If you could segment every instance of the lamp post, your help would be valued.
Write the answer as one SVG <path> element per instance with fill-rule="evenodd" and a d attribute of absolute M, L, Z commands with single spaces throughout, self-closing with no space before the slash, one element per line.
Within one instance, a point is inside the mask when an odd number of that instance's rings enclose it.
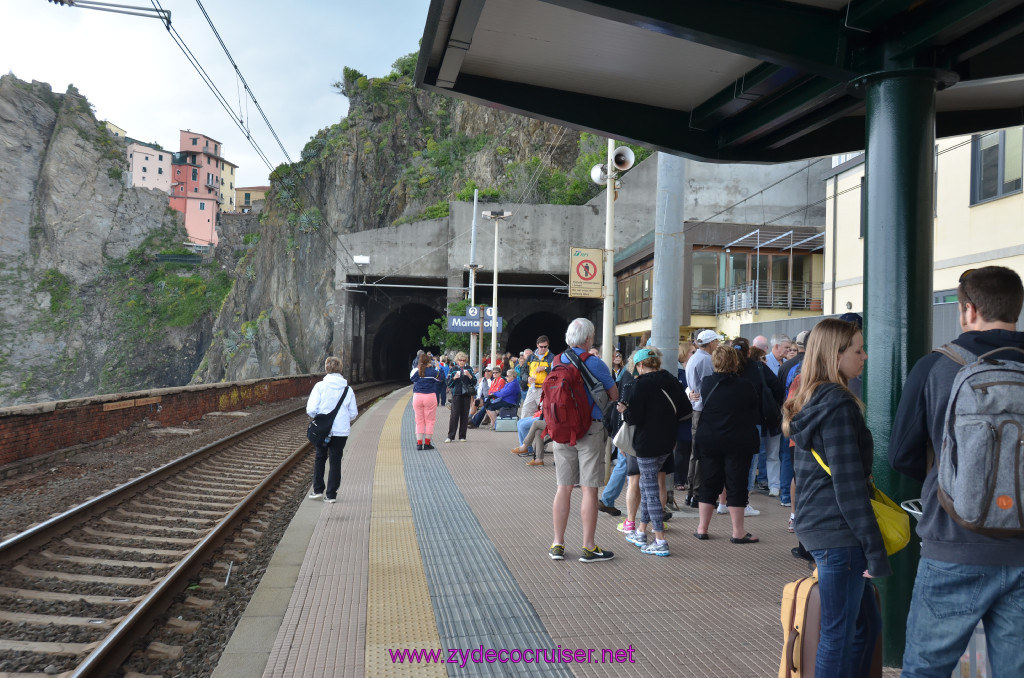
<path fill-rule="evenodd" d="M 492 311 L 491 364 L 492 368 L 497 362 L 496 350 L 497 342 L 497 328 L 498 310 L 497 293 L 499 241 L 498 240 L 498 222 L 511 216 L 513 213 L 499 209 L 498 211 L 483 211 L 482 216 L 494 222 L 494 255 L 492 289 Z"/>
<path fill-rule="evenodd" d="M 604 258 L 604 290 L 602 338 L 603 361 L 612 370 L 614 351 L 614 319 L 615 315 L 614 296 L 614 202 L 619 184 L 616 171 L 625 171 L 631 168 L 635 160 L 632 150 L 625 146 L 616 148 L 613 139 L 609 138 L 607 144 L 607 164 L 594 166 L 591 171 L 591 178 L 596 184 L 606 186 L 606 212 Z"/>

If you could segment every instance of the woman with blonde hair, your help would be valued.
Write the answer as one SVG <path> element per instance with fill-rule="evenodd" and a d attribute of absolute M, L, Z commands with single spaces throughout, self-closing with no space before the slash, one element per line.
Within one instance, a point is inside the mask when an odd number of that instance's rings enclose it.
<path fill-rule="evenodd" d="M 827 318 L 816 325 L 809 336 L 799 385 L 794 395 L 784 406 L 783 432 L 795 441 L 794 460 L 796 495 L 794 529 L 817 564 L 821 607 L 821 628 L 815 668 L 815 675 L 846 677 L 867 676 L 881 624 L 880 613 L 868 578 L 890 575 L 892 571 L 870 501 L 873 492 L 870 477 L 874 453 L 872 436 L 865 423 L 862 403 L 848 388 L 849 380 L 861 374 L 866 357 L 862 333 L 853 323 Z"/>
<path fill-rule="evenodd" d="M 747 479 L 752 457 L 758 450 L 759 399 L 753 385 L 739 376 L 741 358 L 731 345 L 721 344 L 712 353 L 713 373 L 705 377 L 700 385 L 700 395 L 704 405 L 694 440 L 698 448 L 703 477 L 699 490 L 699 524 L 694 536 L 702 541 L 708 539 L 708 527 L 723 486 L 726 491 L 726 502 L 732 525 L 731 542 L 735 544 L 757 543 L 759 539 L 744 531 L 744 518 L 748 502 Z"/>

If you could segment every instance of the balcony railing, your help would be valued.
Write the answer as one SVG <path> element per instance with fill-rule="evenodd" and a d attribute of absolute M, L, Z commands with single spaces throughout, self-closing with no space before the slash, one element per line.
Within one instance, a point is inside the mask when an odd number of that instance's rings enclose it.
<path fill-rule="evenodd" d="M 693 313 L 717 314 L 757 308 L 762 309 L 822 310 L 823 283 L 795 281 L 797 282 L 751 282 L 724 289 L 704 287 L 695 288 L 692 294 L 691 307 Z"/>

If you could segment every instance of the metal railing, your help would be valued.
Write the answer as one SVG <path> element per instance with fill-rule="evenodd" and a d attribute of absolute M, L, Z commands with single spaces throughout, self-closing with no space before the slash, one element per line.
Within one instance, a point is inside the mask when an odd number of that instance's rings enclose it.
<path fill-rule="evenodd" d="M 692 293 L 691 308 L 693 313 L 717 314 L 757 308 L 763 309 L 822 310 L 823 284 L 819 282 L 793 281 L 795 282 L 751 282 L 723 289 L 706 287 L 695 288 Z"/>

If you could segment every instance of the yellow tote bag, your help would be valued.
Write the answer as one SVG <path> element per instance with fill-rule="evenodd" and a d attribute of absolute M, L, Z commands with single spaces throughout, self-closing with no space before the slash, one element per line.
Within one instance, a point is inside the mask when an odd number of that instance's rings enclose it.
<path fill-rule="evenodd" d="M 870 500 L 883 540 L 888 555 L 893 555 L 906 547 L 910 540 L 910 526 L 909 515 L 894 501 L 872 484 L 874 495 Z M 821 467 L 831 476 L 830 468 L 823 461 L 819 454 L 812 449 L 812 454 Z"/>

